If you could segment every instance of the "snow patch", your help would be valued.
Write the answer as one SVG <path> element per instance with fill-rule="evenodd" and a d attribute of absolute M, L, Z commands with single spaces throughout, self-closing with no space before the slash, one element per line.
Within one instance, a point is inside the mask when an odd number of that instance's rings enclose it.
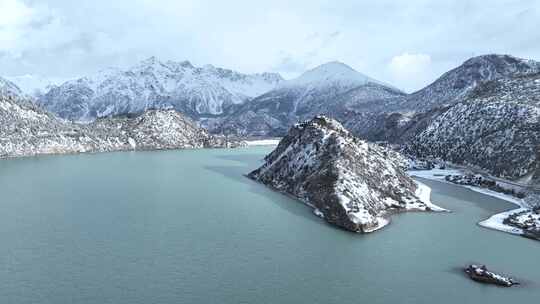
<path fill-rule="evenodd" d="M 444 179 L 446 175 L 459 175 L 464 173 L 458 169 L 435 169 L 431 170 L 408 171 L 410 175 L 440 182 L 449 183 L 455 185 L 461 186 L 473 191 L 507 201 L 514 204 L 520 208 L 496 214 L 487 219 L 480 222 L 477 224 L 483 227 L 519 235 L 523 234 L 523 230 L 516 227 L 504 224 L 504 220 L 511 215 L 525 211 L 530 211 L 529 207 L 524 200 L 510 195 L 475 186 L 465 185 L 460 185 L 448 182 Z M 422 199 L 422 194 L 416 194 Z"/>
<path fill-rule="evenodd" d="M 246 141 L 247 145 L 250 146 L 277 146 L 279 143 L 281 139 L 265 139 L 261 140 L 250 140 Z"/>
<path fill-rule="evenodd" d="M 135 140 L 134 139 L 130 137 L 129 139 L 128 137 L 128 141 L 130 145 L 133 149 L 135 149 L 137 145 Z"/>

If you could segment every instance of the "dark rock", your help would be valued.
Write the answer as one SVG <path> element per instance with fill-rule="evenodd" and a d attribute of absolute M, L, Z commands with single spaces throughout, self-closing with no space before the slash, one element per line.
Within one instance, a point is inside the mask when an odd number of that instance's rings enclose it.
<path fill-rule="evenodd" d="M 510 287 L 514 285 L 518 285 L 520 283 L 513 279 L 493 272 L 489 271 L 486 266 L 482 265 L 469 265 L 465 270 L 471 279 L 478 282 L 496 285 L 506 287 Z"/>

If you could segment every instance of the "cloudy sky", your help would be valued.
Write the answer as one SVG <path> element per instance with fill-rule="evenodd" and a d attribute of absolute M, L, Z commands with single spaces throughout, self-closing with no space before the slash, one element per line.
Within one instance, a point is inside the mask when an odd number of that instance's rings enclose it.
<path fill-rule="evenodd" d="M 401 1 L 379 0 L 275 0 L 269 1 L 227 0 L 0 0 L 0 76 L 41 75 L 53 78 L 68 78 L 90 74 L 107 67 L 127 67 L 150 56 L 156 56 L 162 60 L 189 60 L 197 66 L 208 63 L 245 72 L 278 71 L 288 78 L 328 61 L 339 60 L 368 75 L 409 91 L 421 88 L 449 69 L 458 65 L 471 56 L 489 53 L 505 53 L 540 61 L 540 1 L 534 0 L 451 0 L 405 0 Z"/>

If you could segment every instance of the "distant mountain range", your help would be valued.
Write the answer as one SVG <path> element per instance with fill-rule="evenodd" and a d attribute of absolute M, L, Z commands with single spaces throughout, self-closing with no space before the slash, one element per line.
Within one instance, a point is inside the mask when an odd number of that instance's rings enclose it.
<path fill-rule="evenodd" d="M 289 126 L 317 114 L 323 114 L 337 119 L 358 136 L 373 141 L 386 141 L 405 145 L 407 152 L 420 157 L 433 157 L 459 164 L 475 167 L 493 175 L 535 184 L 540 184 L 540 70 L 540 62 L 504 55 L 487 55 L 469 59 L 460 66 L 446 73 L 429 86 L 410 95 L 356 72 L 343 64 L 331 63 L 315 69 L 243 105 L 234 113 L 215 126 L 213 131 L 248 136 L 282 136 Z"/>
<path fill-rule="evenodd" d="M 221 133 L 232 133 L 247 136 L 283 136 L 290 126 L 300 121 L 309 119 L 318 114 L 330 115 L 336 118 L 340 118 L 357 108 L 362 108 L 366 102 L 378 102 L 382 100 L 405 96 L 405 94 L 397 89 L 362 74 L 342 63 L 332 62 L 320 66 L 307 72 L 295 79 L 285 82 L 277 88 L 266 93 L 243 105 L 235 112 L 227 117 L 210 130 Z"/>
<path fill-rule="evenodd" d="M 30 156 L 44 154 L 54 154 L 119 151 L 134 150 L 153 150 L 237 146 L 243 143 L 219 136 L 211 135 L 182 114 L 173 110 L 150 110 L 138 115 L 133 115 L 129 117 L 110 117 L 97 120 L 89 124 L 83 124 L 73 123 L 59 118 L 47 111 L 40 108 L 26 99 L 17 87 L 5 79 L 0 78 L 0 158 Z"/>
<path fill-rule="evenodd" d="M 132 113 L 139 113 L 151 109 L 175 109 L 195 119 L 207 116 L 222 115 L 230 111 L 233 106 L 241 104 L 279 85 L 283 80 L 280 75 L 271 73 L 253 74 L 245 74 L 208 65 L 201 67 L 195 67 L 189 61 L 179 62 L 168 61 L 162 62 L 152 57 L 126 70 L 111 69 L 100 72 L 96 75 L 66 82 L 58 86 L 53 87 L 37 99 L 39 105 L 63 118 L 78 121 L 91 121 L 97 118 Z"/>
<path fill-rule="evenodd" d="M 331 62 L 315 68 L 292 80 L 284 80 L 277 74 L 244 74 L 211 66 L 196 67 L 188 62 L 162 62 L 152 57 L 127 70 L 110 69 L 93 76 L 67 82 L 53 88 L 36 98 L 37 105 L 63 118 L 78 121 L 93 121 L 98 118 L 130 114 L 138 115 L 150 109 L 174 109 L 193 119 L 213 133 L 251 137 L 284 136 L 290 127 L 300 121 L 308 120 L 320 114 L 336 119 L 357 136 L 373 141 L 384 141 L 403 145 L 409 153 L 424 157 L 435 157 L 469 166 L 475 166 L 495 175 L 535 183 L 540 181 L 539 112 L 540 62 L 503 55 L 486 55 L 469 59 L 460 66 L 444 74 L 430 85 L 409 95 L 392 86 L 364 75 L 341 62 Z M 1 80 L 0 88 L 5 95 L 19 95 L 23 93 L 12 82 Z"/>

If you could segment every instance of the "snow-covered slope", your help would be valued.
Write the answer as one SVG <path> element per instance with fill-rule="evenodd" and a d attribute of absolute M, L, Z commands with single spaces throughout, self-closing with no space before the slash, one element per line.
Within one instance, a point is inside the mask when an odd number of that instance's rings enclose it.
<path fill-rule="evenodd" d="M 399 111 L 410 110 L 421 111 L 423 112 L 432 108 L 453 104 L 470 92 L 476 87 L 484 82 L 497 79 L 537 73 L 540 72 L 540 62 L 518 58 L 508 55 L 504 55 L 491 54 L 471 58 L 458 67 L 444 74 L 433 83 L 425 88 L 407 96 L 398 106 Z"/>
<path fill-rule="evenodd" d="M 282 87 L 290 87 L 299 86 L 303 87 L 308 86 L 319 88 L 327 86 L 330 87 L 336 86 L 351 87 L 355 87 L 364 84 L 373 83 L 384 84 L 363 74 L 358 72 L 349 66 L 343 63 L 337 61 L 333 61 L 321 65 L 304 73 L 297 78 L 283 83 Z"/>
<path fill-rule="evenodd" d="M 175 149 L 231 146 L 224 138 L 209 135 L 205 130 L 200 128 L 192 121 L 174 110 L 152 110 L 132 118 L 106 118 L 91 124 L 82 125 L 61 120 L 49 113 L 24 100 L 0 94 L 0 158 L 11 157 L 29 156 L 43 154 L 54 154 L 135 150 Z M 237 145 L 241 143 L 234 141 L 232 145 Z"/>
<path fill-rule="evenodd" d="M 536 73 L 540 71 L 540 63 L 505 55 L 485 55 L 469 59 L 460 66 L 446 73 L 426 88 L 411 94 L 406 94 L 394 88 L 355 71 L 346 65 L 338 62 L 331 62 L 307 72 L 296 79 L 284 82 L 280 87 L 263 95 L 244 105 L 237 111 L 219 123 L 210 126 L 212 131 L 244 134 L 252 136 L 282 136 L 289 126 L 296 122 L 318 114 L 330 115 L 343 123 L 354 133 L 367 139 L 397 141 L 411 136 L 410 131 L 419 128 L 418 123 L 423 126 L 427 118 L 434 115 L 434 111 L 457 103 L 479 85 L 487 81 Z"/>
<path fill-rule="evenodd" d="M 416 135 L 408 146 L 408 150 L 422 157 L 437 157 L 451 162 L 479 167 L 496 176 L 517 180 L 526 177 L 530 183 L 540 183 L 540 73 L 529 75 L 498 79 L 484 83 L 478 86 L 458 103 L 450 107 L 431 121 L 423 131 Z"/>
<path fill-rule="evenodd" d="M 389 86 L 385 85 L 358 72 L 343 63 L 331 62 L 320 66 L 305 73 L 296 79 L 284 82 L 281 86 L 243 105 L 234 113 L 215 126 L 212 131 L 222 133 L 233 133 L 252 136 L 283 136 L 289 127 L 298 121 L 305 120 L 319 114 L 329 115 L 336 118 L 343 117 L 357 107 L 373 102 L 377 102 L 384 99 L 405 96 L 402 92 Z"/>
<path fill-rule="evenodd" d="M 10 81 L 4 78 L 0 77 L 0 96 L 2 96 L 19 97 L 23 95 L 23 93 L 19 87 L 17 85 Z"/>
<path fill-rule="evenodd" d="M 248 100 L 274 88 L 282 82 L 281 75 L 268 73 L 248 75 L 208 65 L 197 68 L 187 61 L 181 62 L 162 62 L 152 57 L 125 71 L 114 69 L 103 71 L 91 77 L 87 77 L 67 82 L 54 88 L 39 98 L 39 104 L 63 118 L 74 120 L 90 121 L 96 118 L 131 113 L 138 113 L 150 109 L 165 109 L 172 108 L 194 118 L 198 118 L 206 115 L 221 115 L 234 105 L 241 104 Z"/>
<path fill-rule="evenodd" d="M 398 154 L 376 145 L 365 142 L 354 137 L 335 120 L 322 116 L 318 116 L 309 121 L 293 126 L 274 151 L 265 158 L 265 164 L 248 176 L 282 192 L 292 195 L 315 209 L 315 213 L 323 217 L 330 223 L 351 231 L 360 232 L 371 232 L 389 224 L 389 215 L 396 211 L 409 210 L 442 210 L 429 202 L 429 194 L 421 200 L 418 196 L 424 189 L 413 181 L 404 171 L 404 162 Z"/>
<path fill-rule="evenodd" d="M 483 84 L 495 80 L 517 78 L 528 75 L 532 75 L 540 72 L 540 62 L 518 58 L 507 55 L 486 55 L 471 58 L 458 67 L 444 74 L 433 83 L 418 92 L 397 98 L 384 100 L 384 102 L 376 104 L 369 104 L 344 120 L 347 127 L 356 134 L 370 140 L 384 140 L 392 142 L 406 142 L 420 132 L 436 117 L 450 107 L 466 99 L 470 93 Z"/>

